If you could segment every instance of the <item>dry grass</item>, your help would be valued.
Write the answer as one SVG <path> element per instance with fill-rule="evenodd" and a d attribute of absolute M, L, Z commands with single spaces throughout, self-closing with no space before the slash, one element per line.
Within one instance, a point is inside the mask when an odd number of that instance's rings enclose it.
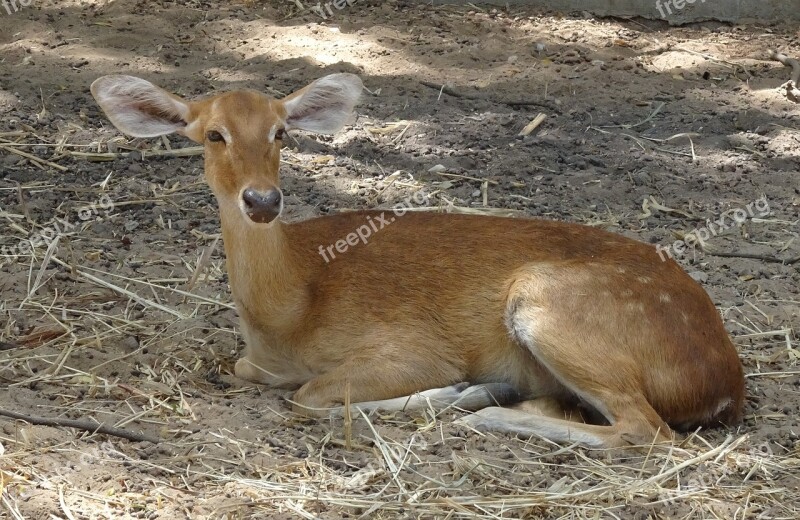
<path fill-rule="evenodd" d="M 2 505 L 9 519 L 30 518 L 37 511 L 68 519 L 90 517 L 147 517 L 159 509 L 193 518 L 342 518 L 594 518 L 797 518 L 800 514 L 800 455 L 796 449 L 781 451 L 758 432 L 758 425 L 770 423 L 770 416 L 748 417 L 749 428 L 735 432 L 700 432 L 673 446 L 649 446 L 630 452 L 602 452 L 461 430 L 452 425 L 453 414 L 367 416 L 359 413 L 347 420 L 311 423 L 290 415 L 275 394 L 225 383 L 237 341 L 235 328 L 213 324 L 212 317 L 232 309 L 225 291 L 216 235 L 194 234 L 203 248 L 196 256 L 170 266 L 165 275 L 132 275 L 129 269 L 95 268 L 88 261 L 102 246 L 78 232 L 61 238 L 61 257 L 47 244 L 13 256 L 13 272 L 26 288 L 8 295 L 0 308 L 10 318 L 1 334 L 0 373 L 16 411 L 53 417 L 94 418 L 115 427 L 144 432 L 161 440 L 156 446 L 86 432 L 8 423 L 0 436 Z M 750 299 L 753 314 L 730 315 L 728 320 L 751 332 L 738 338 L 750 379 L 774 386 L 800 373 L 796 370 L 761 370 L 761 364 L 783 362 L 795 366 L 799 357 L 790 329 L 765 330 L 756 319 L 765 313 Z M 172 203 L 196 184 L 185 183 L 143 200 L 113 193 L 117 209 L 157 202 Z M 448 184 L 439 184 L 431 205 L 444 211 L 503 212 L 501 208 L 467 207 L 447 196 Z M 383 196 L 387 185 L 403 185 L 411 193 L 423 186 L 413 179 L 399 174 L 376 182 L 372 192 Z M 39 229 L 23 215 L 3 213 L 0 217 L 26 237 Z M 15 333 L 15 316 L 20 312 L 41 317 L 22 334 Z M 98 200 L 112 188 L 104 184 L 81 191 L 83 203 Z M 581 215 L 591 225 L 607 225 L 620 217 L 587 213 Z M 66 148 L 61 153 L 91 160 L 107 159 L 114 152 L 78 153 Z M 439 175 L 449 182 L 478 182 L 486 191 L 488 182 Z M 681 212 L 652 202 L 645 210 Z M 1 138 L 19 145 L 26 133 Z M 229 351 L 210 346 L 212 336 Z M 37 184 L 18 188 L 22 191 L 40 189 Z"/>
<path fill-rule="evenodd" d="M 206 511 L 210 518 L 265 518 L 280 514 L 308 518 L 334 518 L 346 514 L 361 518 L 496 518 L 519 517 L 560 518 L 624 518 L 637 509 L 664 518 L 797 518 L 798 510 L 797 474 L 800 468 L 798 453 L 774 455 L 754 445 L 745 433 L 711 441 L 698 434 L 678 446 L 645 448 L 639 453 L 604 453 L 551 445 L 541 441 L 485 437 L 492 449 L 470 449 L 451 427 L 430 416 L 405 419 L 358 417 L 354 418 L 359 433 L 351 450 L 342 451 L 341 424 L 323 425 L 296 437 L 296 447 L 265 440 L 245 440 L 225 429 L 190 434 L 181 428 L 163 428 L 159 456 L 151 457 L 144 449 L 113 440 L 97 452 L 100 439 L 89 437 L 46 443 L 28 440 L 25 433 L 1 438 L 8 451 L 3 460 L 3 502 L 12 519 L 26 517 L 20 512 L 33 488 L 44 494 L 57 494 L 64 517 L 89 517 L 103 511 L 147 511 L 155 496 L 179 509 L 187 502 Z M 179 405 L 183 395 L 203 390 L 186 384 L 165 385 L 162 378 L 154 377 L 151 382 L 162 389 L 115 402 L 117 425 L 128 425 L 143 417 L 163 425 L 186 423 L 192 407 Z M 114 478 L 124 479 L 131 488 L 113 493 L 89 492 L 41 466 L 42 457 L 77 464 L 102 464 Z M 59 386 L 76 385 L 75 377 L 90 377 L 65 365 L 37 381 Z M 97 394 L 109 391 L 109 386 L 130 390 L 120 383 L 87 380 L 81 387 Z M 340 468 L 329 464 L 333 453 L 368 461 L 365 465 Z M 81 415 L 92 412 L 75 404 Z M 298 426 L 289 417 L 284 427 Z M 431 444 L 442 447 L 432 455 Z"/>

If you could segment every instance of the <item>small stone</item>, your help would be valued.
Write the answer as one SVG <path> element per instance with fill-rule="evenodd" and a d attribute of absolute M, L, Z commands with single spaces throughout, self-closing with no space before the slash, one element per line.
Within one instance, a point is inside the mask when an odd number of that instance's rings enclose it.
<path fill-rule="evenodd" d="M 700 283 L 704 283 L 707 282 L 708 278 L 708 274 L 704 272 L 700 271 L 695 271 L 688 273 L 691 278 Z"/>
<path fill-rule="evenodd" d="M 721 164 L 721 165 L 720 169 L 724 172 L 735 172 L 737 168 L 737 165 L 735 160 L 728 160 Z"/>

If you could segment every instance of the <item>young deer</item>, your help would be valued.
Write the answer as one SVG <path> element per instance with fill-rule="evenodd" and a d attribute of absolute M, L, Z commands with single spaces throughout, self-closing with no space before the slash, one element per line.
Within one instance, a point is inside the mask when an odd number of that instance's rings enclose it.
<path fill-rule="evenodd" d="M 415 212 L 389 219 L 379 211 L 358 211 L 289 224 L 280 221 L 283 199 L 279 186 L 280 147 L 286 130 L 334 133 L 347 122 L 363 88 L 359 77 L 333 73 L 280 100 L 252 91 L 227 92 L 199 101 L 186 101 L 144 80 L 128 76 L 105 76 L 90 87 L 96 100 L 119 130 L 135 137 L 155 137 L 175 132 L 205 146 L 205 176 L 218 201 L 230 282 L 246 344 L 245 355 L 234 366 L 237 377 L 275 387 L 297 389 L 292 399 L 295 411 L 316 417 L 329 414 L 348 399 L 361 409 L 392 409 L 454 404 L 476 412 L 461 420 L 471 426 L 605 448 L 667 440 L 675 429 L 736 423 L 741 418 L 744 388 L 743 371 L 735 349 L 709 296 L 672 259 L 661 260 L 652 246 L 594 228 L 554 221 Z M 370 240 L 332 258 L 322 258 L 323 247 L 347 236 L 367 223 L 382 222 Z M 569 410 L 587 411 L 588 421 Z"/>

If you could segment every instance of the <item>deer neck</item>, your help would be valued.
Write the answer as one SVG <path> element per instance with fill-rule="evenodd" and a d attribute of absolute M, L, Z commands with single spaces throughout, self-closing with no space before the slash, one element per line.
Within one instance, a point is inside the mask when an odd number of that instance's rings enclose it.
<path fill-rule="evenodd" d="M 271 329 L 275 333 L 290 326 L 301 313 L 305 303 L 305 296 L 301 262 L 291 247 L 291 242 L 287 236 L 287 226 L 277 220 L 268 226 L 257 226 L 247 221 L 238 207 L 230 211 L 221 210 L 221 221 L 227 266 L 232 293 L 241 318 L 252 327 L 259 329 Z"/>

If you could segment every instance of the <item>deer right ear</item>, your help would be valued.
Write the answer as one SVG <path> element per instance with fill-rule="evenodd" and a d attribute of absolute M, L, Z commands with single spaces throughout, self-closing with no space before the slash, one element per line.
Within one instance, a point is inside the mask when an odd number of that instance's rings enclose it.
<path fill-rule="evenodd" d="M 363 84 L 359 77 L 353 74 L 346 73 L 330 74 L 318 80 L 282 100 L 286 113 L 286 130 L 297 129 L 324 134 L 332 134 L 338 131 L 347 121 L 350 117 L 363 89 Z"/>
<path fill-rule="evenodd" d="M 98 78 L 91 86 L 92 94 L 107 116 L 120 131 L 134 137 L 154 137 L 169 134 L 183 129 L 189 122 L 190 111 L 188 103 L 145 80 L 136 77 L 123 75 L 111 75 Z"/>

